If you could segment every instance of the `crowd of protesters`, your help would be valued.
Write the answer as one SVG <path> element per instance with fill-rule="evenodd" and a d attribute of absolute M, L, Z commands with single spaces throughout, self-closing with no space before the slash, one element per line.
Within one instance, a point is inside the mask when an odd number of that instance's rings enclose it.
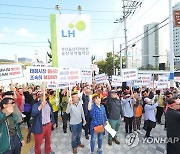
<path fill-rule="evenodd" d="M 3 87 L 0 91 L 0 145 L 0 154 L 20 154 L 21 148 L 24 144 L 24 141 L 28 144 L 31 140 L 31 133 L 34 133 L 35 147 L 35 154 L 41 154 L 41 145 L 44 138 L 45 140 L 45 154 L 54 154 L 51 148 L 51 132 L 58 127 L 59 119 L 62 119 L 63 127 L 63 133 L 67 133 L 69 127 L 72 134 L 71 141 L 72 150 L 73 154 L 77 153 L 79 148 L 83 148 L 84 146 L 81 142 L 81 135 L 83 128 L 85 137 L 88 141 L 90 138 L 90 146 L 91 154 L 95 154 L 95 142 L 97 138 L 98 149 L 97 150 L 98 154 L 102 154 L 102 141 L 105 134 L 105 125 L 109 125 L 118 133 L 121 123 L 125 122 L 125 136 L 134 132 L 136 132 L 143 135 L 142 128 L 147 132 L 143 136 L 147 138 L 152 138 L 151 133 L 152 129 L 156 127 L 156 124 L 164 125 L 164 128 L 167 132 L 167 137 L 180 137 L 179 129 L 180 127 L 180 108 L 179 93 L 177 89 L 154 89 L 143 87 L 135 88 L 131 86 L 119 87 L 113 88 L 109 82 L 102 84 L 96 84 L 93 82 L 91 86 L 88 83 L 78 84 L 71 89 L 69 88 L 57 90 L 49 89 L 42 91 L 41 86 L 11 84 L 9 85 L 10 91 L 4 91 Z M 180 141 L 176 143 L 167 143 L 167 154 L 174 154 L 178 151 L 180 151 Z M 27 138 L 23 139 L 20 129 L 21 122 L 27 122 L 28 132 Z M 118 145 L 120 144 L 117 134 L 112 137 L 110 133 L 108 133 L 108 145 L 110 146 L 114 143 Z M 165 123 L 162 122 L 162 117 L 165 113 Z M 143 124 L 143 128 L 141 127 L 141 123 Z M 144 120 L 142 123 L 142 117 Z"/>

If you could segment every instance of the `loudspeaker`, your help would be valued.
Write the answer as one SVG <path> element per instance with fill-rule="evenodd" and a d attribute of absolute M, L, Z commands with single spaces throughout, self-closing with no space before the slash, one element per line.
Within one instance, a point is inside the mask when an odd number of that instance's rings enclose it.
<path fill-rule="evenodd" d="M 159 63 L 159 70 L 165 70 L 165 63 Z"/>

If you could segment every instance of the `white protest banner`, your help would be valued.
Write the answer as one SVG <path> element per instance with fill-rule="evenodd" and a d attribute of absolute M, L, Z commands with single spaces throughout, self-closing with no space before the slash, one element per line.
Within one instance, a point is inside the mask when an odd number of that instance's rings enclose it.
<path fill-rule="evenodd" d="M 76 14 L 60 14 L 62 15 L 56 14 L 51 14 L 50 19 L 51 23 L 51 27 L 55 27 L 54 28 L 51 32 L 52 37 L 56 38 L 57 39 L 52 42 L 57 46 L 58 62 L 58 66 L 66 67 L 79 68 L 79 70 L 83 66 L 84 68 L 88 68 L 91 63 L 91 55 L 89 50 L 90 44 L 90 17 L 89 15 L 81 14 L 82 15 Z"/>
<path fill-rule="evenodd" d="M 151 82 L 151 74 L 138 74 L 138 79 L 136 80 L 134 80 L 134 86 L 150 86 Z"/>
<path fill-rule="evenodd" d="M 132 69 L 122 69 L 122 80 L 123 82 L 128 81 L 137 80 L 138 79 L 137 70 L 136 68 Z"/>
<path fill-rule="evenodd" d="M 92 70 L 90 69 L 81 69 L 81 77 L 90 78 L 92 78 Z"/>
<path fill-rule="evenodd" d="M 68 82 L 65 81 L 60 83 L 58 85 L 59 90 L 60 89 L 64 89 L 69 87 L 73 87 L 77 85 L 75 84 L 78 83 L 74 81 Z"/>
<path fill-rule="evenodd" d="M 0 65 L 0 80 L 7 80 L 12 79 L 19 78 L 23 77 L 23 74 L 21 65 L 17 64 L 13 64 L 15 65 Z"/>
<path fill-rule="evenodd" d="M 76 83 L 80 82 L 81 80 L 80 70 L 78 69 L 60 69 L 59 72 L 59 80 L 58 87 L 62 89 L 69 87 L 72 87 L 76 85 Z"/>
<path fill-rule="evenodd" d="M 63 70 L 65 69 L 61 70 L 60 68 L 59 73 L 59 78 L 60 82 L 65 81 L 66 82 L 70 82 L 74 81 L 79 82 L 81 79 L 80 70 L 78 69 L 71 69 Z"/>
<path fill-rule="evenodd" d="M 48 81 L 46 85 L 47 87 L 47 89 L 51 89 L 55 90 L 58 89 L 58 83 L 55 81 Z"/>
<path fill-rule="evenodd" d="M 27 80 L 30 82 L 40 82 L 47 81 L 45 82 L 52 81 L 58 81 L 59 77 L 59 72 L 58 68 L 54 67 L 42 67 L 44 68 L 38 67 L 27 67 Z"/>
<path fill-rule="evenodd" d="M 170 88 L 169 85 L 168 76 L 159 75 L 158 77 L 158 81 L 157 88 L 160 89 Z"/>
<path fill-rule="evenodd" d="M 81 69 L 81 82 L 84 83 L 89 82 L 87 83 L 92 84 L 92 70 L 90 69 Z"/>
<path fill-rule="evenodd" d="M 112 80 L 111 85 L 114 87 L 122 86 L 122 77 L 118 76 L 112 75 Z"/>
<path fill-rule="evenodd" d="M 106 77 L 105 73 L 97 75 L 95 77 L 96 84 L 105 83 L 107 83 L 107 75 Z"/>

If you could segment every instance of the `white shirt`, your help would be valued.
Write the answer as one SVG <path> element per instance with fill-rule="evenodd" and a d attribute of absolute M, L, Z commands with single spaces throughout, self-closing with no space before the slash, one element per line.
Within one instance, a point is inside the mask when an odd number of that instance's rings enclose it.
<path fill-rule="evenodd" d="M 146 104 L 144 107 L 144 112 L 145 110 L 144 116 L 144 120 L 150 120 L 154 122 L 156 122 L 155 113 L 155 109 L 158 105 L 157 101 L 154 105 L 152 105 Z"/>
<path fill-rule="evenodd" d="M 125 117 L 129 117 L 129 118 L 134 116 L 133 105 L 135 101 L 136 100 L 132 99 L 126 98 L 127 99 L 122 99 L 122 104 L 124 115 Z"/>

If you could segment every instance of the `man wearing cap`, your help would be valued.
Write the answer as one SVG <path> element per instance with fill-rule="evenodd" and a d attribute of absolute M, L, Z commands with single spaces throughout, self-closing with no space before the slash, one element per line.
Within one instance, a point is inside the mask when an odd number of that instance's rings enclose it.
<path fill-rule="evenodd" d="M 16 114 L 12 113 L 14 112 L 14 105 L 15 103 L 13 98 L 12 98 L 7 97 L 3 99 L 0 104 L 0 142 L 0 153 L 7 154 L 20 154 L 21 152 L 21 145 L 24 145 L 23 137 L 22 136 L 19 126 L 17 122 L 17 118 Z"/>
<path fill-rule="evenodd" d="M 128 133 L 132 133 L 132 127 L 134 115 L 134 109 L 135 99 L 130 96 L 130 94 L 126 92 L 124 92 L 123 95 L 124 95 L 124 99 L 122 99 L 122 104 L 124 116 L 125 126 L 126 136 Z"/>
<path fill-rule="evenodd" d="M 166 113 L 165 114 L 166 123 L 167 131 L 167 135 L 169 143 L 168 141 L 167 146 L 167 154 L 178 154 L 180 150 L 180 130 L 179 132 L 180 128 L 180 112 L 176 110 L 179 110 L 180 108 L 180 99 L 176 99 L 172 98 L 168 100 L 168 108 Z M 170 142 L 171 139 L 172 142 Z"/>
<path fill-rule="evenodd" d="M 36 95 L 37 97 L 37 102 L 33 105 L 31 114 L 33 118 L 32 123 L 32 125 L 31 130 L 33 134 L 34 132 L 35 142 L 35 154 L 41 154 L 41 145 L 44 137 L 45 141 L 45 153 L 48 154 L 54 154 L 51 149 L 51 128 L 53 123 L 53 127 L 56 128 L 55 120 L 54 119 L 52 107 L 50 103 L 46 99 L 44 102 L 43 93 L 40 91 L 38 91 Z"/>
<path fill-rule="evenodd" d="M 70 97 L 69 99 L 68 97 L 68 105 L 66 111 L 67 114 L 71 113 L 70 114 L 70 125 L 72 133 L 71 144 L 73 152 L 73 154 L 77 154 L 77 149 L 78 147 L 83 148 L 84 146 L 85 145 L 81 144 L 81 139 L 80 141 L 81 137 L 82 127 L 82 119 L 83 121 L 83 125 L 87 124 L 86 123 L 83 109 L 82 105 L 83 104 L 79 102 L 78 92 L 77 94 L 77 92 L 73 92 Z M 69 97 L 69 95 L 66 96 Z"/>
<path fill-rule="evenodd" d="M 115 90 L 111 90 L 108 94 L 107 100 L 108 114 L 108 118 L 110 119 L 108 119 L 110 126 L 111 124 L 112 129 L 113 129 L 117 132 L 118 132 L 120 124 L 120 114 L 122 118 L 123 117 L 123 113 L 121 104 L 118 94 L 117 96 L 117 91 Z M 113 141 L 117 144 L 121 144 L 120 143 L 117 138 L 117 137 L 116 135 L 113 139 L 112 137 L 109 133 L 108 136 L 108 144 L 111 145 L 112 145 L 112 141 Z"/>

